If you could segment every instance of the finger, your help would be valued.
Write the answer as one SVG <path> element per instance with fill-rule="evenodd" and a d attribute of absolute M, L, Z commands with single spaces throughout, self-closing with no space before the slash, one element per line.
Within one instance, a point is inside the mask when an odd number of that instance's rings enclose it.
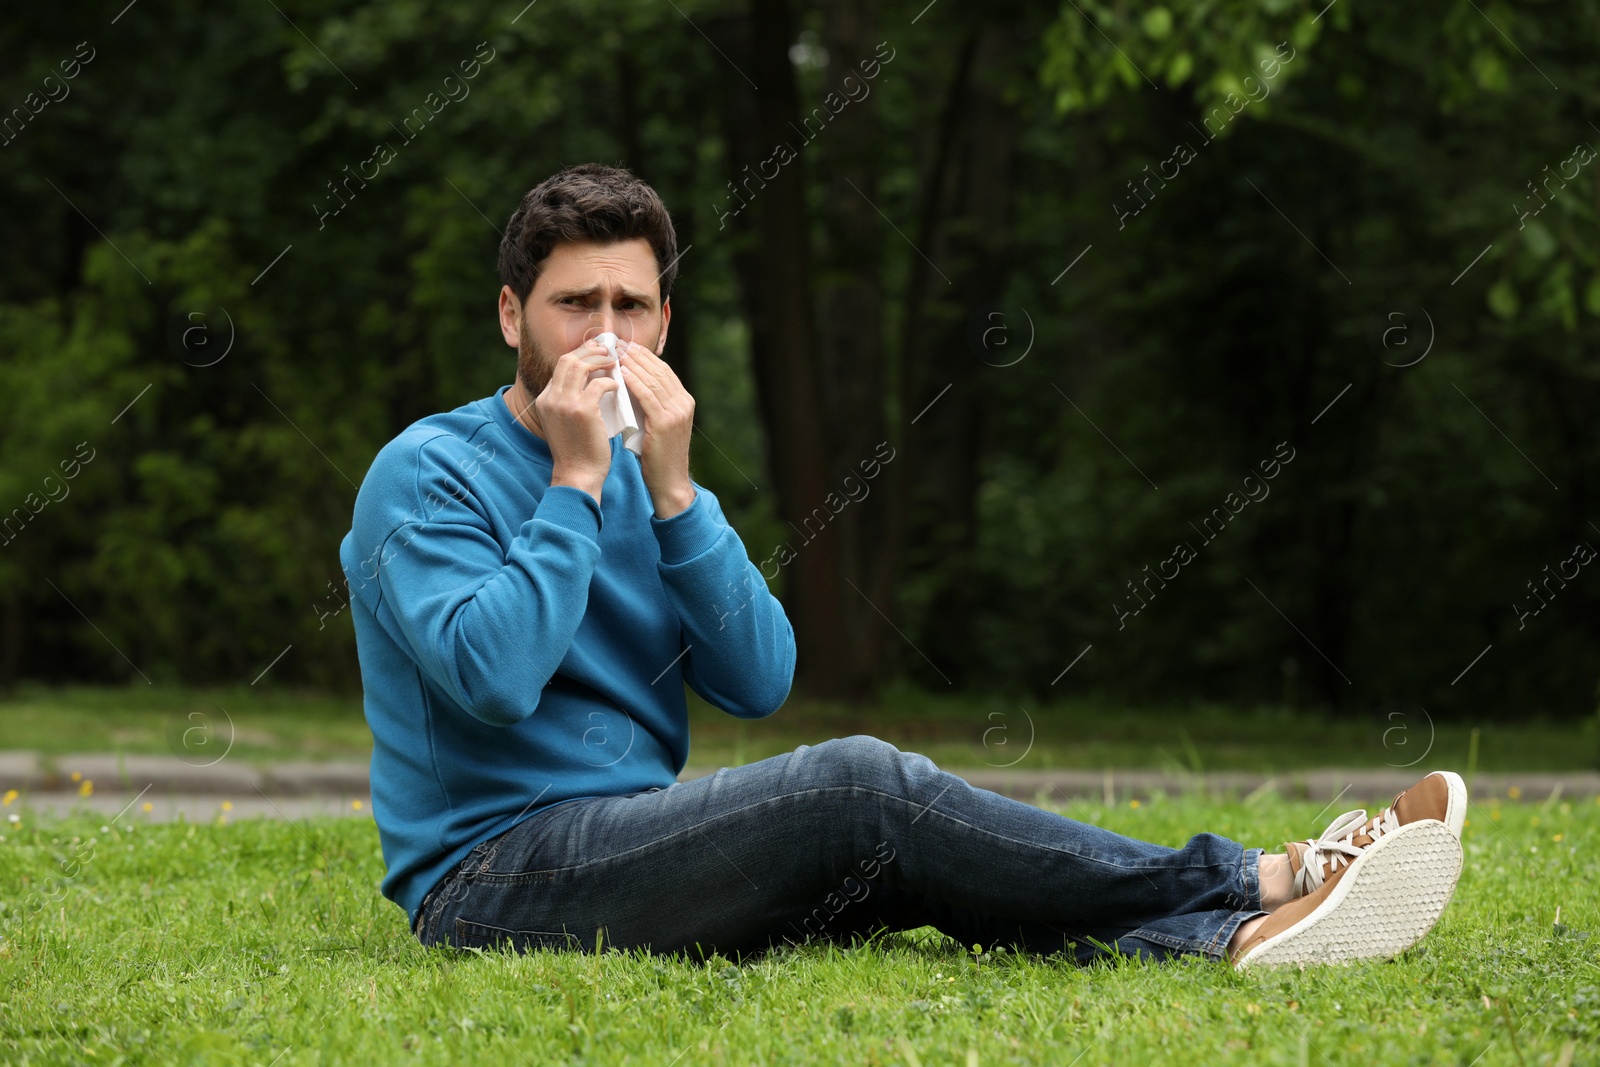
<path fill-rule="evenodd" d="M 630 390 L 639 394 L 642 406 L 656 413 L 663 419 L 685 415 L 694 409 L 694 400 L 675 375 L 669 373 L 667 377 L 654 377 L 635 360 L 626 360 L 622 365 L 622 372 Z"/>
<path fill-rule="evenodd" d="M 658 385 L 657 379 L 631 360 L 622 362 L 622 372 L 631 389 L 654 390 Z"/>
<path fill-rule="evenodd" d="M 631 397 L 637 401 L 639 406 L 649 411 L 659 410 L 662 404 L 654 383 L 640 375 L 636 366 L 625 363 L 622 370 Z"/>
<path fill-rule="evenodd" d="M 610 378 L 603 378 L 577 387 L 566 393 L 551 392 L 550 396 L 540 398 L 539 405 L 541 412 L 545 413 L 546 418 L 555 417 L 575 418 L 586 423 L 601 423 L 600 403 L 605 394 L 620 387 L 620 383 Z"/>
<path fill-rule="evenodd" d="M 681 401 L 688 395 L 680 389 L 676 393 L 662 388 L 659 382 L 651 382 L 642 378 L 634 365 L 624 363 L 623 373 L 628 385 L 630 397 L 637 400 L 637 407 L 647 414 L 660 417 L 664 421 L 668 421 L 667 416 L 677 414 L 688 406 Z"/>
<path fill-rule="evenodd" d="M 619 362 L 624 379 L 629 383 L 630 391 L 636 387 L 641 388 L 653 386 L 656 380 L 654 375 L 646 371 L 637 357 L 631 351 L 621 352 L 623 357 Z"/>
<path fill-rule="evenodd" d="M 571 402 L 572 409 L 580 414 L 585 421 L 604 422 L 600 411 L 601 400 L 607 392 L 613 392 L 621 387 L 619 382 L 604 376 L 584 385 L 573 394 Z"/>
<path fill-rule="evenodd" d="M 594 342 L 587 342 L 581 347 L 565 354 L 557 360 L 550 382 L 550 387 L 569 391 L 581 389 L 591 373 L 599 369 L 607 369 L 616 363 L 604 347 Z"/>
<path fill-rule="evenodd" d="M 593 357 L 597 355 L 609 357 L 608 351 L 599 342 L 597 338 L 591 338 L 569 352 L 563 354 L 562 358 L 570 358 L 580 360 Z"/>
<path fill-rule="evenodd" d="M 593 397 L 596 403 L 605 393 L 615 391 L 621 388 L 623 384 L 608 376 L 602 376 L 585 385 L 580 392 L 586 397 Z"/>
<path fill-rule="evenodd" d="M 665 395 L 670 395 L 683 389 L 681 383 L 670 367 L 646 347 L 638 345 L 630 345 L 626 352 L 625 366 L 631 366 L 638 376 L 656 387 Z"/>
<path fill-rule="evenodd" d="M 626 354 L 635 358 L 638 364 L 652 369 L 658 377 L 664 374 L 672 374 L 676 377 L 671 368 L 658 354 L 647 346 L 633 342 L 628 342 L 623 348 Z"/>

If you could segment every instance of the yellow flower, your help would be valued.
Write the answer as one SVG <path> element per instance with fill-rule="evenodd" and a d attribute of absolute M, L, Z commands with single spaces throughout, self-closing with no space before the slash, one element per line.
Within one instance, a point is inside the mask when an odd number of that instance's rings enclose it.
<path fill-rule="evenodd" d="M 3 797 L 3 801 L 0 801 L 0 806 L 8 806 L 14 802 L 18 796 L 18 790 L 11 789 L 6 791 Z"/>
<path fill-rule="evenodd" d="M 1137 809 L 1141 806 L 1141 802 L 1137 799 L 1132 799 L 1129 803 L 1130 808 Z"/>
<path fill-rule="evenodd" d="M 1559 833 L 1552 836 L 1554 837 L 1551 839 L 1555 842 L 1559 842 L 1563 840 L 1564 835 Z"/>
<path fill-rule="evenodd" d="M 72 781 L 77 782 L 81 780 L 82 776 L 81 772 L 73 771 L 70 776 Z"/>
<path fill-rule="evenodd" d="M 153 804 L 150 802 L 144 802 L 141 809 L 147 813 L 153 811 Z"/>
<path fill-rule="evenodd" d="M 358 800 L 352 800 L 351 805 L 353 810 L 360 810 L 364 807 L 362 801 Z"/>
<path fill-rule="evenodd" d="M 87 797 L 93 794 L 93 784 L 92 780 L 83 780 L 79 789 L 80 796 Z"/>
<path fill-rule="evenodd" d="M 1510 799 L 1519 799 L 1521 795 L 1520 787 L 1512 786 L 1507 789 L 1507 794 Z"/>
<path fill-rule="evenodd" d="M 223 811 L 231 811 L 233 808 L 231 801 L 225 800 L 221 802 L 221 807 Z"/>

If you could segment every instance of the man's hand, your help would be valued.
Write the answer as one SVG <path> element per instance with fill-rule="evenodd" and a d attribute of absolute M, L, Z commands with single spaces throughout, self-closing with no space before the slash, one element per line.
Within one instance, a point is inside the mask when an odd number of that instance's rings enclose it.
<path fill-rule="evenodd" d="M 603 346 L 592 340 L 558 358 L 548 384 L 535 400 L 538 420 L 552 455 L 552 485 L 570 485 L 587 491 L 599 503 L 603 483 L 609 471 L 612 449 L 600 413 L 600 400 L 605 393 L 616 390 L 620 385 L 606 373 L 589 380 L 589 375 L 598 370 L 608 370 L 615 363 Z"/>
<path fill-rule="evenodd" d="M 636 343 L 619 341 L 622 369 L 630 397 L 641 419 L 642 447 L 640 458 L 643 477 L 653 502 L 657 519 L 669 518 L 688 508 L 697 496 L 689 474 L 689 452 L 695 402 L 672 369 L 649 348 Z"/>

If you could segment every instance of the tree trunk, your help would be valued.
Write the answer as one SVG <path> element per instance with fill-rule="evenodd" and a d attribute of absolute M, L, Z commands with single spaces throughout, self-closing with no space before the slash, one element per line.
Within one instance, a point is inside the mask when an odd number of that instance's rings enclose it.
<path fill-rule="evenodd" d="M 1005 373 L 1000 366 L 1027 344 L 1027 322 L 986 319 L 1004 295 L 1010 271 L 1009 213 L 1016 123 L 1014 109 L 1003 100 L 1001 81 L 1011 69 L 1012 37 L 1010 30 L 986 25 L 974 28 L 963 44 L 948 90 L 927 175 L 916 245 L 932 262 L 916 256 L 900 346 L 900 402 L 905 461 L 896 463 L 888 545 L 873 586 L 884 597 L 901 574 L 932 573 L 937 581 L 912 665 L 927 657 L 944 684 L 960 684 L 972 645 L 971 622 L 980 593 L 974 562 L 977 527 L 976 505 L 984 446 L 984 382 L 981 374 Z M 1005 349 L 974 347 L 973 317 L 986 329 L 992 325 L 1011 335 Z"/>
<path fill-rule="evenodd" d="M 23 648 L 24 635 L 21 606 L 16 594 L 0 600 L 0 692 L 10 693 L 17 683 Z"/>
<path fill-rule="evenodd" d="M 843 595 L 848 608 L 840 622 L 857 657 L 856 669 L 869 681 L 882 676 L 872 652 L 882 648 L 892 602 L 872 593 L 870 579 L 885 545 L 888 511 L 881 488 L 880 444 L 888 443 L 885 374 L 888 357 L 882 276 L 886 225 L 878 212 L 877 174 L 881 168 L 881 136 L 874 82 L 863 78 L 860 61 L 873 58 L 880 34 L 877 0 L 826 0 L 824 44 L 829 56 L 825 86 L 849 101 L 813 135 L 816 142 L 803 150 L 825 175 L 820 211 L 824 246 L 818 257 L 818 349 L 829 455 L 830 483 L 839 512 L 824 535 L 836 541 L 848 586 Z M 846 77 L 868 90 L 852 100 L 842 89 Z M 815 103 L 827 115 L 826 95 Z"/>
<path fill-rule="evenodd" d="M 807 523 L 833 489 L 816 343 L 803 157 L 796 146 L 797 91 L 788 52 L 792 38 L 788 0 L 751 0 L 748 20 L 720 25 L 723 49 L 741 69 L 727 71 L 728 101 L 724 114 L 730 178 L 729 200 L 718 223 L 731 225 L 741 246 L 733 258 L 749 323 L 754 374 L 780 516 L 795 532 L 786 571 L 785 607 L 795 631 L 798 650 L 796 690 L 813 697 L 860 700 L 870 691 L 852 638 L 851 613 L 872 609 L 847 602 L 840 540 Z M 781 145 L 788 144 L 795 157 L 776 166 L 773 153 Z M 757 89 L 744 80 L 754 74 Z"/>

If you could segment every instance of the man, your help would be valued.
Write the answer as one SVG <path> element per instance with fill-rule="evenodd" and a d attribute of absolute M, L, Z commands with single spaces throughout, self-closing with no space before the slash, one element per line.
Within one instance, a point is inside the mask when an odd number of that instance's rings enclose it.
<path fill-rule="evenodd" d="M 373 754 L 373 806 L 388 870 L 381 891 L 405 909 L 425 945 L 651 949 L 657 952 L 758 952 L 778 942 L 933 925 L 968 944 L 1002 944 L 1088 959 L 1105 952 L 1222 957 L 1241 964 L 1390 956 L 1421 938 L 1446 906 L 1460 869 L 1465 792 L 1455 774 L 1432 774 L 1371 820 L 1359 811 L 1277 856 L 1202 832 L 1178 850 L 1137 841 L 980 789 L 874 737 L 850 736 L 679 784 L 689 745 L 683 684 L 735 717 L 769 716 L 787 699 L 797 655 L 791 626 L 711 493 L 688 474 L 694 401 L 664 358 L 678 254 L 671 219 L 653 189 L 622 169 L 585 164 L 560 172 L 529 191 L 511 217 L 499 252 L 501 336 L 519 353 L 515 381 L 491 396 L 416 422 L 381 450 L 363 482 L 340 557 L 349 579 Z M 601 398 L 625 386 L 642 428 L 637 456 L 604 429 Z M 622 339 L 616 361 L 593 338 L 604 331 Z"/>

